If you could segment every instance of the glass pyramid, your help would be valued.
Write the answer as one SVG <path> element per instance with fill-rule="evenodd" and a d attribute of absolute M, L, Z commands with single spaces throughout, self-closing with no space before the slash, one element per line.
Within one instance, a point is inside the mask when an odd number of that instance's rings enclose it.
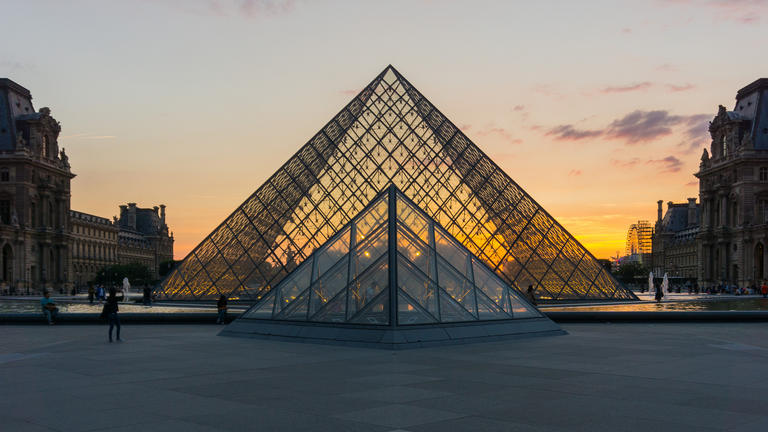
<path fill-rule="evenodd" d="M 637 299 L 601 267 L 593 256 L 400 74 L 389 65 L 346 106 L 189 254 L 157 288 L 160 299 L 213 299 L 223 294 L 234 300 L 259 300 L 344 226 L 381 191 L 394 184 L 453 237 L 509 285 L 524 289 L 533 284 L 541 301 Z"/>
<path fill-rule="evenodd" d="M 516 319 L 543 317 L 539 312 L 452 236 L 394 187 L 390 187 L 311 255 L 241 317 L 245 319 L 259 319 L 377 325 L 407 325 Z"/>

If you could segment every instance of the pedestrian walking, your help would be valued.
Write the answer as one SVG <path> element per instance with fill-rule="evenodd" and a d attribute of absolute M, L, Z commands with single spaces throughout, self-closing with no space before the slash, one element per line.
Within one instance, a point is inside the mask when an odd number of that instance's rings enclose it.
<path fill-rule="evenodd" d="M 95 291 L 93 285 L 89 284 L 88 291 L 88 299 L 90 304 L 93 304 L 95 295 Z"/>
<path fill-rule="evenodd" d="M 765 298 L 768 296 L 768 286 L 765 281 L 764 281 L 761 287 L 760 291 L 764 299 Z"/>
<path fill-rule="evenodd" d="M 113 342 L 112 336 L 113 328 L 116 327 L 116 339 L 118 342 L 122 341 L 120 336 L 121 328 L 120 320 L 118 314 L 119 309 L 118 306 L 118 302 L 123 300 L 123 296 L 117 297 L 115 288 L 110 288 L 109 295 L 107 298 L 102 311 L 102 317 L 107 319 L 109 326 L 109 343 Z"/>
<path fill-rule="evenodd" d="M 536 307 L 537 303 L 535 296 L 535 290 L 533 286 L 534 285 L 529 285 L 527 289 L 526 296 L 530 303 L 534 305 Z"/>
<path fill-rule="evenodd" d="M 225 324 L 226 320 L 227 308 L 227 297 L 221 294 L 217 302 L 218 315 L 216 324 Z"/>
<path fill-rule="evenodd" d="M 664 295 L 663 288 L 660 286 L 656 288 L 655 299 L 657 303 L 661 301 Z"/>

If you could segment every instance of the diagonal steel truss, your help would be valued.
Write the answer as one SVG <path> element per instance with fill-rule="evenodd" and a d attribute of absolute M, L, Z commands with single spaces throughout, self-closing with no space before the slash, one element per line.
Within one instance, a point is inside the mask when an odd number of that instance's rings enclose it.
<path fill-rule="evenodd" d="M 162 299 L 211 299 L 223 294 L 233 299 L 259 299 L 348 222 L 381 191 L 392 183 L 514 288 L 524 291 L 531 284 L 542 301 L 632 299 L 637 298 L 600 266 L 592 255 L 420 93 L 393 66 L 388 66 L 363 90 L 188 255 L 156 290 Z"/>

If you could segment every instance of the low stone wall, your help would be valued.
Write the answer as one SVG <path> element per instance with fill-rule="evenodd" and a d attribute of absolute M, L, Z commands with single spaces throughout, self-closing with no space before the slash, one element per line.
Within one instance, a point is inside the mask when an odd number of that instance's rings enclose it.
<path fill-rule="evenodd" d="M 215 324 L 217 317 L 216 311 L 209 313 L 122 313 L 119 315 L 121 323 L 142 324 Z M 106 319 L 99 318 L 99 314 L 77 313 L 62 313 L 57 316 L 56 323 L 65 324 L 107 324 Z M 42 314 L 18 313 L 8 313 L 4 314 L 0 314 L 0 324 L 38 324 L 43 325 L 48 323 Z M 228 323 L 236 319 L 240 314 L 228 314 L 226 322 Z"/>

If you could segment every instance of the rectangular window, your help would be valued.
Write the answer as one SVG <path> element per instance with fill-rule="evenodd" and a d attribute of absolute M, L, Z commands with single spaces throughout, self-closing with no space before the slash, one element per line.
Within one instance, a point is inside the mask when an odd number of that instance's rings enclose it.
<path fill-rule="evenodd" d="M 759 170 L 759 180 L 763 182 L 768 181 L 768 167 L 760 167 Z"/>
<path fill-rule="evenodd" d="M 0 200 L 0 221 L 4 224 L 9 224 L 10 222 L 11 208 L 11 204 L 10 200 Z"/>
<path fill-rule="evenodd" d="M 10 181 L 10 177 L 9 172 L 7 168 L 2 168 L 4 169 L 0 169 L 0 182 L 8 182 Z"/>

